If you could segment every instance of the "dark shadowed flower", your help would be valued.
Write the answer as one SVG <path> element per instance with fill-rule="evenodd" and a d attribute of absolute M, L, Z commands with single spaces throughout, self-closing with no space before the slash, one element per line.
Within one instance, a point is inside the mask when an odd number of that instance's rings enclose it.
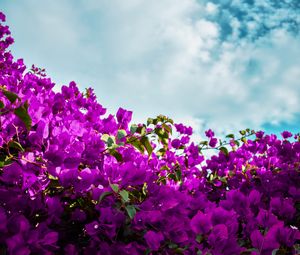
<path fill-rule="evenodd" d="M 226 244 L 228 237 L 229 239 L 228 229 L 226 225 L 222 224 L 217 224 L 219 225 L 214 226 L 211 233 L 209 235 L 208 240 L 209 244 L 213 247 L 218 247 L 219 250 L 222 250 Z"/>
<path fill-rule="evenodd" d="M 284 139 L 286 139 L 292 137 L 292 133 L 288 131 L 283 131 L 281 134 Z"/>
<path fill-rule="evenodd" d="M 144 236 L 145 239 L 147 243 L 151 250 L 156 251 L 159 249 L 161 241 L 165 240 L 162 234 L 163 233 L 153 231 L 149 230 L 151 231 L 147 231 L 147 232 Z"/>
<path fill-rule="evenodd" d="M 198 212 L 192 219 L 190 223 L 191 228 L 194 232 L 196 234 L 204 234 L 208 233 L 212 225 L 210 219 L 210 215 L 205 214 L 200 211 L 198 211 Z"/>

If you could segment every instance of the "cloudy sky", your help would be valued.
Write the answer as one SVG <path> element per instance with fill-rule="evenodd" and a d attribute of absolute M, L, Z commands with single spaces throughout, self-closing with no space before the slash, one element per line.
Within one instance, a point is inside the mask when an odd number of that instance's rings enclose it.
<path fill-rule="evenodd" d="M 134 111 L 134 121 L 142 121 L 160 114 L 168 115 L 176 121 L 182 121 L 195 127 L 197 132 L 210 127 L 220 132 L 229 133 L 233 130 L 245 128 L 263 129 L 269 132 L 279 132 L 286 129 L 296 132 L 300 132 L 300 0 L 152 0 L 46 0 L 42 1 L 26 0 L 0 0 L 0 9 L 4 11 L 16 42 L 12 50 L 16 58 L 23 57 L 27 66 L 35 65 L 46 68 L 48 74 L 58 86 L 73 80 L 77 82 L 82 90 L 87 87 L 94 87 L 100 103 L 113 114 L 119 106 Z"/>

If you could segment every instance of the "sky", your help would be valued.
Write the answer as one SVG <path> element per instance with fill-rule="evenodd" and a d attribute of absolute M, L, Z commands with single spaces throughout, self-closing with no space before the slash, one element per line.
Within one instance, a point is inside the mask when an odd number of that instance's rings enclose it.
<path fill-rule="evenodd" d="M 0 0 L 0 9 L 7 15 L 7 22 L 15 39 L 15 43 L 11 49 L 16 58 L 23 58 L 29 68 L 32 64 L 46 69 L 47 73 L 59 87 L 73 80 L 77 82 L 81 90 L 88 87 L 94 88 L 99 102 L 113 115 L 120 106 L 133 111 L 133 121 L 138 122 L 145 122 L 148 117 L 154 117 L 159 114 L 167 115 L 177 122 L 181 122 L 194 127 L 195 132 L 201 133 L 210 127 L 220 134 L 227 134 L 237 130 L 248 128 L 278 133 L 284 130 L 289 130 L 295 133 L 300 131 L 300 0 L 294 0 L 162 0 L 153 1 L 145 0 L 45 0 L 41 1 L 27 0 Z"/>

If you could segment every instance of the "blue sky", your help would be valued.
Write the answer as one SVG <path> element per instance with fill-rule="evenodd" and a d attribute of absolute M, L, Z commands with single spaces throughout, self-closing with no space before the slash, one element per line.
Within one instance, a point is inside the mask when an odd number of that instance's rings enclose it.
<path fill-rule="evenodd" d="M 185 0 L 161 0 L 157 1 L 141 0 L 46 0 L 42 1 L 26 0 L 0 0 L 1 10 L 5 11 L 15 42 L 12 51 L 17 58 L 22 57 L 27 65 L 35 64 L 46 69 L 48 74 L 58 86 L 73 80 L 77 82 L 82 90 L 86 87 L 94 87 L 100 103 L 113 113 L 121 106 L 134 112 L 134 120 L 138 122 L 160 114 L 167 114 L 176 121 L 192 125 L 198 133 L 210 127 L 222 134 L 248 127 L 278 133 L 283 130 L 288 129 L 294 132 L 299 132 L 300 114 L 300 2 L 296 0 L 213 0 L 209 1 Z"/>

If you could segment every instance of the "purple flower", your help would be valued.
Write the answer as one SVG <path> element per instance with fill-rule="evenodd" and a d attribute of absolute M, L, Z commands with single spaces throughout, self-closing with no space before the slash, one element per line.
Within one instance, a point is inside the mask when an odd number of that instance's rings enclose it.
<path fill-rule="evenodd" d="M 265 228 L 269 228 L 279 222 L 276 216 L 269 211 L 268 211 L 264 209 L 260 209 L 260 210 L 257 216 L 257 221 L 261 226 Z"/>
<path fill-rule="evenodd" d="M 64 187 L 66 187 L 70 186 L 75 183 L 78 182 L 78 170 L 76 169 L 65 169 L 61 171 L 59 175 L 59 179 L 61 183 Z"/>
<path fill-rule="evenodd" d="M 188 135 L 188 136 L 192 135 L 193 131 L 192 127 L 189 127 L 185 126 L 181 123 L 179 124 L 174 124 L 175 127 L 177 132 L 184 135 Z"/>
<path fill-rule="evenodd" d="M 139 185 L 144 183 L 146 178 L 146 170 L 142 167 L 137 167 L 131 162 L 127 162 L 120 166 L 120 167 L 119 171 L 122 176 L 122 182 L 123 186 L 130 185 Z"/>
<path fill-rule="evenodd" d="M 260 203 L 261 199 L 261 194 L 256 190 L 252 190 L 249 195 L 248 198 L 250 205 L 255 206 L 256 206 Z"/>
<path fill-rule="evenodd" d="M 206 131 L 205 132 L 206 137 L 210 138 L 214 137 L 215 134 L 214 133 L 211 129 L 209 129 Z"/>
<path fill-rule="evenodd" d="M 1 12 L 0 13 L 0 21 L 5 22 L 6 18 L 4 14 Z"/>
<path fill-rule="evenodd" d="M 27 246 L 23 237 L 21 234 L 17 234 L 15 235 L 10 237 L 6 239 L 6 242 L 8 249 L 9 254 L 26 255 L 30 255 L 31 251 L 30 250 Z"/>
<path fill-rule="evenodd" d="M 164 239 L 163 234 L 159 232 L 155 232 L 150 230 L 151 231 L 147 231 L 147 232 L 144 236 L 145 239 L 147 243 L 151 250 L 156 251 L 159 249 L 160 245 L 160 244 Z"/>
<path fill-rule="evenodd" d="M 195 232 L 193 233 L 200 234 L 204 234 L 208 233 L 211 227 L 210 215 L 205 214 L 200 211 L 198 211 L 198 212 L 192 219 L 190 223 L 191 229 Z"/>
<path fill-rule="evenodd" d="M 90 223 L 85 225 L 85 229 L 88 234 L 88 235 L 92 236 L 97 235 L 97 232 L 98 234 L 100 230 L 100 226 L 99 222 L 95 221 L 94 221 Z"/>
<path fill-rule="evenodd" d="M 0 223 L 1 221 L 0 228 L 0 233 L 3 232 L 7 231 L 6 230 L 7 218 L 5 211 L 1 206 L 0 209 Z"/>
<path fill-rule="evenodd" d="M 258 139 L 262 139 L 264 134 L 264 132 L 263 131 L 259 131 L 255 133 L 255 134 Z"/>
<path fill-rule="evenodd" d="M 118 123 L 120 124 L 121 128 L 127 129 L 128 127 L 129 122 L 131 121 L 132 115 L 132 111 L 128 111 L 122 108 L 119 108 L 116 115 Z"/>
<path fill-rule="evenodd" d="M 69 244 L 65 246 L 64 250 L 64 254 L 69 255 L 78 255 L 78 251 L 75 245 L 71 244 Z"/>
<path fill-rule="evenodd" d="M 15 162 L 10 165 L 3 168 L 3 172 L 1 176 L 0 174 L 0 180 L 1 180 L 6 183 L 11 184 L 20 183 L 22 180 L 22 168 Z"/>
<path fill-rule="evenodd" d="M 214 247 L 218 247 L 219 250 L 223 249 L 223 248 L 225 245 L 229 236 L 228 230 L 226 225 L 222 224 L 217 224 L 219 225 L 214 226 L 208 238 L 208 241 L 210 245 Z"/>
<path fill-rule="evenodd" d="M 209 146 L 213 148 L 217 145 L 218 141 L 218 139 L 216 138 L 212 138 L 214 137 L 210 138 L 209 145 Z"/>
<path fill-rule="evenodd" d="M 296 210 L 294 207 L 294 203 L 292 199 L 282 199 L 278 197 L 275 197 L 271 199 L 270 205 L 272 212 L 276 213 L 275 214 L 290 220 L 292 219 L 296 211 Z"/>
<path fill-rule="evenodd" d="M 44 246 L 45 245 L 52 245 L 56 243 L 58 239 L 58 233 L 53 231 L 50 232 L 46 233 L 48 234 L 45 234 L 44 238 L 39 241 L 42 242 Z"/>
<path fill-rule="evenodd" d="M 178 149 L 180 147 L 181 143 L 182 142 L 178 139 L 174 139 L 171 144 L 173 148 Z"/>
<path fill-rule="evenodd" d="M 281 227 L 281 224 L 277 225 L 275 225 L 270 228 L 267 233 L 267 234 L 264 235 L 258 230 L 253 231 L 250 236 L 253 247 L 257 248 L 261 253 L 262 254 L 268 254 L 272 253 L 273 250 L 278 248 L 281 246 L 280 245 L 276 238 L 278 229 Z"/>
<path fill-rule="evenodd" d="M 286 139 L 292 137 L 292 133 L 288 131 L 283 131 L 281 134 L 284 139 Z"/>
<path fill-rule="evenodd" d="M 294 244 L 296 240 L 300 240 L 300 232 L 295 226 L 285 227 L 284 227 L 283 224 L 279 225 L 276 234 L 275 232 L 276 238 L 276 240 L 282 245 L 284 245 L 288 247 L 292 247 Z"/>

